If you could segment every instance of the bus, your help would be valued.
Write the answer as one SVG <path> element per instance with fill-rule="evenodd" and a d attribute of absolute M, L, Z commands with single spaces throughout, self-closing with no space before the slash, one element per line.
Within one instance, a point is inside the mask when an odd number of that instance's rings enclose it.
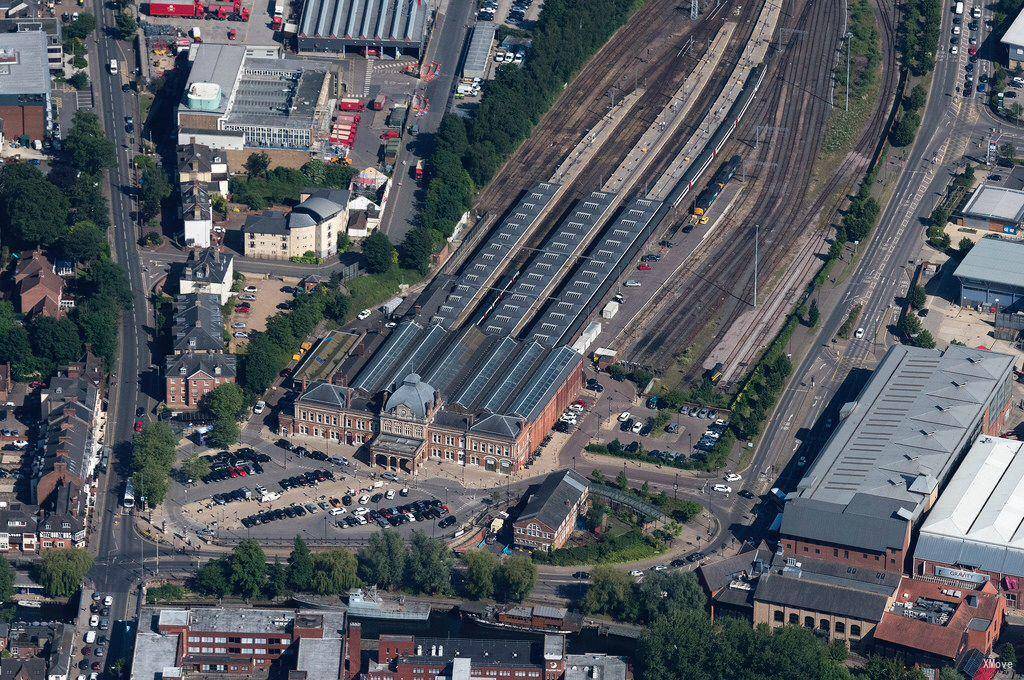
<path fill-rule="evenodd" d="M 126 480 L 122 505 L 124 509 L 131 510 L 135 504 L 135 492 L 132 480 L 130 478 Z"/>

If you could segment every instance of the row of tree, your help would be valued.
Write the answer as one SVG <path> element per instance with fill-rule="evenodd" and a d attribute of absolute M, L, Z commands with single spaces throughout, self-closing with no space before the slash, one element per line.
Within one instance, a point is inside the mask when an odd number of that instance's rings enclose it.
<path fill-rule="evenodd" d="M 927 100 L 927 93 L 922 83 L 917 83 L 908 96 L 904 98 L 901 104 L 901 114 L 890 135 L 890 141 L 894 147 L 904 147 L 910 145 L 914 140 L 921 121 L 921 112 Z"/>
<path fill-rule="evenodd" d="M 341 323 L 345 322 L 349 307 L 349 298 L 340 291 L 337 281 L 332 280 L 330 285 L 319 287 L 311 293 L 301 293 L 296 296 L 290 312 L 278 313 L 267 319 L 266 331 L 251 333 L 246 354 L 240 357 L 241 384 L 249 393 L 258 394 L 265 392 L 288 363 L 301 344 L 303 338 L 310 334 L 321 320 L 326 317 Z"/>
<path fill-rule="evenodd" d="M 523 67 L 506 66 L 500 69 L 495 79 L 485 84 L 484 97 L 468 125 L 460 116 L 449 115 L 444 118 L 435 139 L 435 146 L 429 162 L 432 175 L 417 228 L 408 232 L 400 249 L 402 266 L 425 274 L 429 269 L 431 253 L 443 244 L 462 215 L 470 208 L 475 190 L 489 182 L 503 162 L 526 137 L 572 77 L 626 20 L 638 4 L 635 0 L 593 0 L 583 3 L 566 0 L 547 0 L 532 33 L 530 54 Z"/>
<path fill-rule="evenodd" d="M 941 17 L 944 5 L 943 0 L 911 0 L 901 5 L 901 18 L 897 35 L 897 46 L 903 66 L 915 77 L 923 76 L 934 68 L 941 30 Z"/>
<path fill-rule="evenodd" d="M 247 205 L 251 210 L 262 210 L 272 205 L 292 204 L 298 201 L 302 189 L 307 187 L 324 188 L 347 188 L 356 171 L 352 167 L 341 163 L 325 163 L 318 159 L 310 160 L 299 169 L 280 167 L 269 170 L 270 158 L 266 153 L 257 152 L 250 155 L 245 164 L 246 176 L 231 177 L 229 188 L 233 201 Z"/>
<path fill-rule="evenodd" d="M 134 437 L 131 464 L 132 479 L 138 496 L 146 498 L 146 503 L 153 507 L 163 502 L 170 484 L 170 472 L 174 464 L 178 438 L 166 422 L 155 422 L 148 425 Z"/>
<path fill-rule="evenodd" d="M 472 598 L 493 598 L 504 601 L 519 602 L 529 595 L 536 582 L 536 567 L 528 557 L 519 556 L 501 560 L 491 553 L 472 551 L 466 556 L 466 571 L 458 579 L 453 578 L 455 557 L 443 541 L 415 530 L 408 542 L 395 531 L 387 530 L 372 535 L 369 544 L 357 553 L 342 549 L 313 553 L 302 538 L 297 536 L 287 562 L 269 562 L 256 540 L 242 540 L 230 555 L 208 562 L 196 574 L 193 585 L 202 594 L 220 597 L 231 595 L 250 599 L 279 597 L 288 593 L 313 593 L 319 595 L 342 595 L 355 586 L 372 585 L 387 590 L 402 590 L 416 594 L 449 595 L 454 593 L 456 579 L 461 593 Z"/>

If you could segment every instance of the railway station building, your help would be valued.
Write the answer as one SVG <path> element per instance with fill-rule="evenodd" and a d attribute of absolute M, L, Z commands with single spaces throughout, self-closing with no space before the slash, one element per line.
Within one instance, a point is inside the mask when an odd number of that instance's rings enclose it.
<path fill-rule="evenodd" d="M 1001 433 L 1010 409 L 1014 359 L 1010 356 L 955 345 L 941 351 L 897 345 L 891 348 L 855 401 L 842 406 L 839 424 L 794 491 L 786 497 L 780 529 L 780 546 L 789 557 L 827 561 L 860 569 L 901 573 L 909 562 L 912 531 L 920 523 L 978 435 Z"/>
<path fill-rule="evenodd" d="M 959 302 L 962 307 L 988 308 L 998 312 L 1005 311 L 1020 311 L 1024 304 L 1024 243 L 1000 238 L 983 238 L 973 247 L 959 264 L 954 274 L 960 288 Z"/>

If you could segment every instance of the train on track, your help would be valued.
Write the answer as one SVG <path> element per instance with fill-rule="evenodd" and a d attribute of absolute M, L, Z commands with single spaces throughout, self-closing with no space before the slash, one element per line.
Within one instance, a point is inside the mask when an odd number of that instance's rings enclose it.
<path fill-rule="evenodd" d="M 696 184 L 699 177 L 715 160 L 751 103 L 764 78 L 765 70 L 764 65 L 759 65 L 750 70 L 743 88 L 725 117 L 702 151 L 690 165 L 668 197 L 668 203 L 674 208 L 679 204 Z"/>
<path fill-rule="evenodd" d="M 692 210 L 692 216 L 706 218 L 706 213 L 718 198 L 722 190 L 733 179 L 741 164 L 741 158 L 738 154 L 734 156 L 721 165 L 709 182 L 706 188 L 698 196 L 694 203 Z"/>

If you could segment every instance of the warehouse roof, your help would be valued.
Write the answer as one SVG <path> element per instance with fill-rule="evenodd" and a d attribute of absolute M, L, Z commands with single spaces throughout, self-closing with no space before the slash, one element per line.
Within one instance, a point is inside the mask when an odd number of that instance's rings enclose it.
<path fill-rule="evenodd" d="M 303 36 L 341 37 L 386 42 L 419 44 L 422 38 L 428 6 L 420 0 L 312 0 L 304 5 L 298 33 Z"/>
<path fill-rule="evenodd" d="M 50 72 L 47 57 L 47 36 L 42 30 L 0 34 L 0 92 L 4 95 L 46 95 L 50 90 Z"/>
<path fill-rule="evenodd" d="M 999 42 L 1012 45 L 1024 45 L 1024 9 L 1017 16 Z"/>
<path fill-rule="evenodd" d="M 1024 463 L 1024 442 L 982 435 L 974 444 L 944 490 L 921 528 L 914 558 L 972 567 L 995 573 L 1024 577 Z"/>
<path fill-rule="evenodd" d="M 491 49 L 496 34 L 496 24 L 489 22 L 477 22 L 474 27 L 463 65 L 462 74 L 464 78 L 483 78 L 486 73 Z"/>
<path fill-rule="evenodd" d="M 1013 357 L 953 345 L 943 352 L 907 346 L 895 346 L 889 350 L 856 401 L 843 408 L 846 415 L 800 483 L 794 496 L 847 506 L 858 495 L 881 497 L 913 509 L 904 518 L 916 520 L 937 485 L 943 485 L 961 452 L 981 426 L 981 421 L 1013 367 Z"/>
<path fill-rule="evenodd" d="M 973 193 L 961 212 L 966 216 L 985 219 L 991 219 L 1009 222 L 1020 222 L 1024 216 L 1024 191 L 989 185 L 983 183 Z"/>
<path fill-rule="evenodd" d="M 954 272 L 955 277 L 972 279 L 1024 288 L 1024 243 L 996 238 L 983 238 L 967 254 Z"/>

